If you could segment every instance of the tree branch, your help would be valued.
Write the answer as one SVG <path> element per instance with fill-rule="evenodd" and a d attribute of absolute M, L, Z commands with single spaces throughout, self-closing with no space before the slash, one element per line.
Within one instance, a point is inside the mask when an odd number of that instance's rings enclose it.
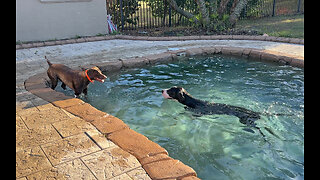
<path fill-rule="evenodd" d="M 230 19 L 229 19 L 232 26 L 234 26 L 237 21 L 239 17 L 241 12 L 246 5 L 247 5 L 248 1 L 249 0 L 239 0 L 239 1 L 236 5 L 233 11 L 230 16 Z"/>
<path fill-rule="evenodd" d="M 195 16 L 189 12 L 185 11 L 179 7 L 178 6 L 175 0 L 168 0 L 169 3 L 172 8 L 179 13 L 189 19 L 191 19 L 196 23 L 198 23 L 199 22 Z"/>
<path fill-rule="evenodd" d="M 218 11 L 219 16 L 222 17 L 225 12 L 225 10 L 227 6 L 227 5 L 230 0 L 221 0 L 220 5 Z"/>
<path fill-rule="evenodd" d="M 204 26 L 206 27 L 210 22 L 209 15 L 206 7 L 205 2 L 204 0 L 196 0 L 196 2 L 198 6 L 202 17 L 203 23 Z"/>

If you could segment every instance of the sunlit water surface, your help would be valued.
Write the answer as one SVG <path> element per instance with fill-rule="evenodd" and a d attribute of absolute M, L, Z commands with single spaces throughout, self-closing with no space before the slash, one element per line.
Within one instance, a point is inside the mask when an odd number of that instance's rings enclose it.
<path fill-rule="evenodd" d="M 231 57 L 223 56 L 193 58 L 176 62 L 122 71 L 117 74 L 108 75 L 108 79 L 103 83 L 96 82 L 90 85 L 87 97 L 81 98 L 98 109 L 111 114 L 121 119 L 134 130 L 146 136 L 166 149 L 171 157 L 175 158 L 192 167 L 197 173 L 198 177 L 205 180 L 210 179 L 304 179 L 304 69 L 287 66 L 281 66 Z M 256 130 L 254 134 L 243 130 L 244 125 L 240 123 L 237 117 L 225 115 L 208 115 L 199 117 L 184 109 L 184 106 L 176 101 L 164 99 L 161 94 L 161 90 L 172 86 L 182 86 L 194 97 L 199 99 L 239 106 L 265 114 L 256 122 L 266 136 L 265 140 Z M 65 93 L 72 95 L 73 91 L 69 90 Z M 265 127 L 272 130 L 271 134 Z"/>

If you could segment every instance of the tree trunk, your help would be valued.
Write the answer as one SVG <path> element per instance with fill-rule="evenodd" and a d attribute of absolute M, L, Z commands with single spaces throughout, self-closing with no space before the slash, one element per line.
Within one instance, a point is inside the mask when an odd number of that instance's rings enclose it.
<path fill-rule="evenodd" d="M 175 0 L 168 0 L 169 3 L 172 8 L 179 13 L 189 19 L 192 19 L 195 23 L 199 23 L 199 22 L 194 15 L 189 12 L 182 10 L 184 9 L 179 8 Z"/>
<path fill-rule="evenodd" d="M 235 5 L 235 9 L 234 7 L 232 14 L 231 12 L 230 18 L 229 20 L 232 26 L 234 26 L 236 23 L 239 17 L 241 12 L 246 5 L 247 5 L 248 1 L 249 0 L 239 0 L 239 2 Z"/>
<path fill-rule="evenodd" d="M 235 8 L 239 1 L 240 0 L 234 0 L 234 1 L 230 10 L 230 14 L 232 14 L 234 12 Z"/>
<path fill-rule="evenodd" d="M 216 14 L 218 9 L 217 6 L 218 8 L 217 4 L 218 4 L 217 0 L 209 0 L 210 5 L 209 10 L 209 14 Z"/>
<path fill-rule="evenodd" d="M 221 0 L 220 5 L 218 11 L 219 16 L 222 17 L 225 12 L 226 7 L 228 3 L 230 0 Z"/>
<path fill-rule="evenodd" d="M 205 2 L 204 0 L 196 0 L 196 2 L 199 8 L 202 18 L 202 22 L 205 28 L 206 27 L 209 25 L 210 21 L 208 12 L 206 7 Z"/>

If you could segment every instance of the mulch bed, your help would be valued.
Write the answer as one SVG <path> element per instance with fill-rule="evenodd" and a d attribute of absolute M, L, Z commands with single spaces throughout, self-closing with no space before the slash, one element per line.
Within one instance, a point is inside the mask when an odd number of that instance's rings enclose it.
<path fill-rule="evenodd" d="M 160 28 L 148 29 L 128 30 L 124 30 L 124 31 L 120 33 L 124 35 L 139 36 L 147 36 L 158 37 L 179 36 L 190 36 L 209 35 L 263 35 L 257 31 L 251 30 L 232 29 L 223 31 L 209 30 L 202 29 L 198 28 L 184 27 L 170 27 L 172 28 L 166 27 L 168 28 Z"/>

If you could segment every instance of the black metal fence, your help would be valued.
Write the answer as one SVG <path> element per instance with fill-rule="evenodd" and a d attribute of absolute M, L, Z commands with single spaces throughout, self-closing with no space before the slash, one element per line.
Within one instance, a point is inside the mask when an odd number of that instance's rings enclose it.
<path fill-rule="evenodd" d="M 304 0 L 253 0 L 249 1 L 246 7 L 242 13 L 239 19 L 256 18 L 265 17 L 269 16 L 290 15 L 295 14 L 304 13 Z"/>
<path fill-rule="evenodd" d="M 113 23 L 117 25 L 119 30 L 128 29 L 138 29 L 142 28 L 145 29 L 161 27 L 167 27 L 183 25 L 181 26 L 187 26 L 191 24 L 188 19 L 172 10 L 169 4 L 166 0 L 107 0 L 107 13 L 111 14 Z M 184 6 L 185 10 L 193 12 L 197 9 L 194 0 L 186 0 Z"/>
<path fill-rule="evenodd" d="M 118 30 L 123 30 L 146 29 L 164 27 L 189 26 L 193 24 L 188 19 L 172 10 L 167 0 L 106 0 L 107 9 L 107 13 L 111 15 L 113 23 L 118 26 Z M 270 16 L 287 15 L 300 13 L 304 13 L 304 0 L 249 0 L 248 4 L 241 14 L 240 19 L 255 18 Z M 198 14 L 197 6 L 194 0 L 180 0 L 176 1 L 179 7 L 194 14 Z M 232 0 L 228 3 L 232 6 Z"/>

